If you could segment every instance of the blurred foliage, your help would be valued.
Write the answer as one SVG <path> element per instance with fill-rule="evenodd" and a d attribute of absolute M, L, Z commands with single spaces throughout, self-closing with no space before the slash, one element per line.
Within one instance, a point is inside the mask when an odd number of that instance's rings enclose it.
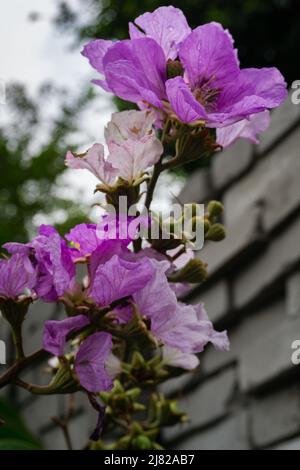
<path fill-rule="evenodd" d="M 11 404 L 3 399 L 0 399 L 0 451 L 5 450 L 42 450 L 42 444 L 30 433 L 22 419 L 17 412 L 16 407 L 12 406 Z"/>
<path fill-rule="evenodd" d="M 78 40 L 85 40 L 89 38 L 128 38 L 128 22 L 146 11 L 152 11 L 162 5 L 172 5 L 182 9 L 192 27 L 211 21 L 221 22 L 225 27 L 229 28 L 235 40 L 242 66 L 249 67 L 275 66 L 279 68 L 289 83 L 298 78 L 300 66 L 300 55 L 295 53 L 295 49 L 300 41 L 300 30 L 299 26 L 300 6 L 299 0 L 269 0 L 264 2 L 260 0 L 184 0 L 163 1 L 155 0 L 146 0 L 142 2 L 138 0 L 87 0 L 83 3 L 77 0 L 78 8 L 71 8 L 69 2 L 58 0 L 58 9 L 55 21 L 56 25 L 64 32 L 75 34 Z"/>
<path fill-rule="evenodd" d="M 13 84 L 7 90 L 7 103 L 5 107 L 5 121 L 0 128 L 0 169 L 2 177 L 0 183 L 0 203 L 1 207 L 0 242 L 2 244 L 7 241 L 25 241 L 36 228 L 36 214 L 46 216 L 51 220 L 51 215 L 59 213 L 62 223 L 56 227 L 64 231 L 74 224 L 82 221 L 84 217 L 84 208 L 58 196 L 56 189 L 57 178 L 61 175 L 65 168 L 64 157 L 69 146 L 70 135 L 77 130 L 80 113 L 92 97 L 93 92 L 90 87 L 74 99 L 68 96 L 64 90 L 59 90 L 50 85 L 43 85 L 40 89 L 37 97 L 32 99 L 21 84 Z M 52 108 L 60 110 L 51 113 Z M 55 104 L 57 99 L 59 105 Z"/>

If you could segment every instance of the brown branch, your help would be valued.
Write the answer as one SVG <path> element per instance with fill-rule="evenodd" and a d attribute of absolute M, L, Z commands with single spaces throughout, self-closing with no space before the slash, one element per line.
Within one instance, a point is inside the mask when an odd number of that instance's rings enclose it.
<path fill-rule="evenodd" d="M 12 382 L 13 379 L 22 371 L 29 365 L 36 361 L 43 359 L 41 358 L 46 358 L 49 354 L 44 349 L 40 349 L 28 356 L 20 359 L 15 362 L 9 369 L 0 376 L 0 389 Z"/>

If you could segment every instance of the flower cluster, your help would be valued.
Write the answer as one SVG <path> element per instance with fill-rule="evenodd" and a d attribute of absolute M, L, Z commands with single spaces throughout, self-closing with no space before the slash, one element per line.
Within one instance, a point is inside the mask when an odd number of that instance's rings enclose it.
<path fill-rule="evenodd" d="M 168 272 L 172 272 L 173 266 L 167 256 L 161 255 L 158 260 L 154 250 L 148 249 L 135 253 L 130 249 L 131 240 L 99 238 L 95 224 L 82 224 L 73 228 L 64 240 L 52 226 L 41 226 L 37 237 L 28 244 L 8 243 L 3 247 L 12 254 L 10 259 L 0 261 L 0 292 L 3 299 L 19 300 L 29 295 L 34 300 L 39 298 L 46 302 L 62 301 L 66 306 L 69 316 L 62 320 L 46 320 L 43 341 L 43 348 L 58 357 L 64 357 L 66 341 L 77 333 L 79 338 L 74 351 L 74 371 L 82 387 L 90 392 L 97 392 L 110 389 L 113 381 L 105 367 L 114 350 L 113 332 L 126 331 L 126 327 L 137 314 L 145 330 L 149 329 L 153 344 L 160 348 L 166 363 L 188 369 L 196 367 L 199 362 L 195 354 L 201 352 L 207 343 L 211 342 L 219 349 L 224 350 L 228 349 L 228 340 L 225 332 L 217 334 L 208 318 L 202 305 L 192 306 L 185 305 L 177 300 L 172 284 L 168 280 Z M 78 262 L 87 264 L 87 274 L 80 283 L 75 279 L 76 266 Z M 105 224 L 105 217 L 101 224 Z"/>
<path fill-rule="evenodd" d="M 189 161 L 212 155 L 221 147 L 227 147 L 241 137 L 258 143 L 258 136 L 269 125 L 269 110 L 280 105 L 287 93 L 284 80 L 277 68 L 241 69 L 231 35 L 220 24 L 210 23 L 191 30 L 182 12 L 170 5 L 139 16 L 129 27 L 130 39 L 121 41 L 95 40 L 84 46 L 83 54 L 104 78 L 93 82 L 119 97 L 137 104 L 140 109 L 114 113 L 105 130 L 106 148 L 98 142 L 83 154 L 68 151 L 65 162 L 70 169 L 88 170 L 100 180 L 95 190 L 105 194 L 104 213 L 97 224 L 83 223 L 75 226 L 63 237 L 51 225 L 42 225 L 36 237 L 28 243 L 6 243 L 3 247 L 6 253 L 0 261 L 0 309 L 11 326 L 17 354 L 16 364 L 0 383 L 7 383 L 7 377 L 33 393 L 73 393 L 82 389 L 99 413 L 99 422 L 92 438 L 98 441 L 103 415 L 109 416 L 112 424 L 125 428 L 126 433 L 113 448 L 160 448 L 156 440 L 161 426 L 182 421 L 183 417 L 173 402 L 156 392 L 150 396 L 148 421 L 142 420 L 143 425 L 132 418 L 136 412 L 145 411 L 144 404 L 135 402 L 141 391 L 136 385 L 154 387 L 180 369 L 192 370 L 199 365 L 198 356 L 209 342 L 221 352 L 230 349 L 226 331 L 216 332 L 202 304 L 188 305 L 182 300 L 192 284 L 203 282 L 207 275 L 206 266 L 192 250 L 196 245 L 194 235 L 189 238 L 187 230 L 178 235 L 176 229 L 187 217 L 185 210 L 180 218 L 173 216 L 166 221 L 163 216 L 152 211 L 151 204 L 156 184 L 161 172 Z M 17 372 L 30 363 L 30 358 L 24 356 L 22 341 L 22 325 L 30 304 L 37 300 L 59 303 L 64 307 L 65 317 L 56 320 L 50 319 L 45 322 L 42 344 L 44 350 L 54 356 L 55 375 L 47 387 L 33 386 L 17 379 Z M 188 205 L 191 231 L 200 224 L 205 241 L 221 241 L 226 234 L 219 218 L 223 208 L 221 203 L 212 200 L 203 214 L 199 215 L 193 202 Z M 120 197 L 126 197 L 131 207 L 144 202 L 146 216 L 121 209 Z M 149 227 L 154 221 L 158 237 L 141 235 L 140 226 Z M 95 400 L 98 394 L 107 410 Z"/>
<path fill-rule="evenodd" d="M 241 136 L 257 143 L 257 135 L 267 128 L 269 121 L 269 110 L 280 105 L 287 95 L 286 84 L 280 72 L 275 68 L 254 68 L 240 69 L 237 51 L 230 33 L 219 24 L 214 22 L 200 26 L 193 30 L 188 25 L 185 17 L 179 9 L 170 6 L 159 8 L 152 13 L 146 13 L 138 17 L 129 26 L 130 40 L 113 41 L 98 39 L 90 42 L 83 48 L 83 54 L 97 71 L 104 76 L 104 80 L 93 80 L 97 84 L 121 98 L 138 104 L 140 108 L 148 107 L 156 109 L 160 117 L 165 114 L 173 116 L 183 123 L 195 124 L 205 122 L 207 127 L 217 129 L 217 140 L 220 145 L 227 146 Z"/>

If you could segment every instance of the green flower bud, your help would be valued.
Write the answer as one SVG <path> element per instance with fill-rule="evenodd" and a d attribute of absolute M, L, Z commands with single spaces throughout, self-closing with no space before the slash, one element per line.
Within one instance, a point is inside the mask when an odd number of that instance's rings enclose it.
<path fill-rule="evenodd" d="M 224 227 L 222 224 L 216 223 L 211 226 L 209 230 L 206 234 L 206 239 L 209 240 L 217 242 L 217 241 L 221 241 L 225 238 L 226 234 L 226 232 Z"/>
<path fill-rule="evenodd" d="M 224 209 L 224 207 L 222 203 L 218 201 L 213 200 L 209 202 L 208 207 L 208 216 L 211 220 L 212 219 L 219 216 L 223 213 Z"/>
<path fill-rule="evenodd" d="M 205 264 L 199 259 L 189 260 L 185 266 L 168 277 L 169 282 L 177 282 L 198 283 L 203 282 L 207 277 L 207 272 Z"/>

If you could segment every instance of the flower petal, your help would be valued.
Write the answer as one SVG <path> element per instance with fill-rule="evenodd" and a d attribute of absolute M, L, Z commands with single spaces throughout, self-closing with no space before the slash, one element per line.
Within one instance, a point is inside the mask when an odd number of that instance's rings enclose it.
<path fill-rule="evenodd" d="M 132 110 L 114 113 L 113 112 L 111 120 L 105 129 L 105 139 L 108 146 L 112 143 L 120 145 L 129 139 L 136 141 L 140 141 L 154 135 L 153 126 L 156 120 L 155 113 L 147 109 L 140 111 Z"/>
<path fill-rule="evenodd" d="M 104 155 L 104 148 L 102 144 L 94 144 L 85 154 L 79 155 L 74 154 L 70 151 L 67 153 L 65 162 L 67 166 L 73 169 L 86 169 L 96 176 L 100 180 L 104 183 L 108 185 L 112 185 L 115 180 L 117 175 L 115 170 L 114 170 L 109 162 L 105 160 Z"/>
<path fill-rule="evenodd" d="M 178 117 L 182 122 L 187 123 L 199 120 L 203 120 L 207 119 L 207 115 L 205 110 L 203 106 L 197 101 L 191 92 L 188 86 L 182 77 L 176 77 L 172 79 L 169 79 L 166 83 L 166 89 L 167 95 L 173 110 Z"/>
<path fill-rule="evenodd" d="M 184 15 L 180 9 L 171 6 L 163 7 L 165 6 L 157 8 L 153 13 L 146 12 L 135 19 L 134 24 L 130 23 L 129 26 L 130 37 L 133 39 L 141 37 L 145 34 L 145 36 L 153 38 L 161 47 L 165 54 L 166 59 L 175 59 L 178 54 L 178 45 L 190 34 L 191 30 Z M 139 26 L 142 30 L 141 32 L 135 25 Z"/>
<path fill-rule="evenodd" d="M 64 347 L 66 342 L 66 338 L 69 333 L 79 330 L 90 323 L 89 319 L 84 315 L 80 315 L 72 317 L 60 321 L 50 320 L 46 321 L 44 326 L 43 341 L 43 349 L 51 353 L 56 356 L 62 356 L 64 353 Z"/>
<path fill-rule="evenodd" d="M 10 259 L 0 259 L 0 296 L 14 299 L 20 295 L 24 294 L 25 289 L 33 289 L 36 283 L 37 277 L 36 271 L 32 265 L 29 258 L 25 255 L 16 253 Z"/>
<path fill-rule="evenodd" d="M 216 89 L 221 88 L 228 82 L 230 82 L 238 76 L 239 70 L 239 62 L 237 56 L 237 52 L 233 46 L 233 40 L 228 31 L 223 29 L 221 24 L 213 22 L 194 29 L 192 33 L 184 40 L 180 47 L 179 53 L 180 59 L 185 68 L 190 84 L 192 88 L 203 85 L 205 82 L 209 82 L 209 86 Z"/>
<path fill-rule="evenodd" d="M 166 345 L 162 349 L 164 361 L 169 365 L 175 367 L 179 367 L 188 370 L 192 370 L 196 368 L 199 364 L 199 360 L 197 356 L 193 354 L 183 353 L 179 349 L 170 347 Z"/>
<path fill-rule="evenodd" d="M 153 268 L 151 262 L 146 259 L 141 260 L 137 262 L 128 261 L 116 255 L 114 255 L 111 259 L 104 264 L 99 266 L 95 273 L 91 288 L 90 295 L 98 305 L 106 306 L 117 300 L 131 295 L 144 287 L 151 278 L 153 274 Z"/>
<path fill-rule="evenodd" d="M 109 160 L 114 168 L 117 170 L 119 175 L 125 180 L 131 182 L 142 174 L 147 169 L 157 163 L 163 151 L 163 147 L 160 141 L 155 137 L 151 137 L 144 142 L 142 141 L 135 141 L 129 140 L 121 145 L 111 143 L 110 148 Z"/>
<path fill-rule="evenodd" d="M 269 111 L 265 111 L 257 114 L 250 115 L 249 119 L 245 119 L 237 122 L 229 126 L 220 128 L 217 129 L 217 143 L 223 147 L 223 148 L 227 148 L 237 140 L 243 138 L 248 140 L 254 144 L 259 144 L 258 135 L 265 131 L 269 127 L 270 121 L 270 115 Z"/>
<path fill-rule="evenodd" d="M 112 380 L 105 368 L 105 362 L 108 358 L 112 349 L 112 339 L 110 334 L 103 332 L 95 333 L 88 337 L 81 345 L 77 353 L 75 360 L 75 370 L 81 384 L 84 388 L 90 392 L 95 393 L 102 391 L 110 390 L 113 385 Z"/>
<path fill-rule="evenodd" d="M 85 45 L 82 51 L 82 55 L 88 59 L 92 67 L 96 69 L 99 73 L 104 74 L 103 63 L 103 58 L 108 50 L 115 44 L 115 41 L 99 39 L 91 41 Z M 109 87 L 106 80 L 93 80 L 92 82 L 102 87 L 106 91 L 110 91 Z"/>
<path fill-rule="evenodd" d="M 139 39 L 120 41 L 110 48 L 105 55 L 103 60 L 104 70 L 107 82 L 111 90 L 118 96 L 123 99 L 134 102 L 145 101 L 157 107 L 162 107 L 161 100 L 165 98 L 165 90 L 164 85 L 166 78 L 166 67 L 164 54 L 160 46 L 152 38 L 143 38 Z"/>

